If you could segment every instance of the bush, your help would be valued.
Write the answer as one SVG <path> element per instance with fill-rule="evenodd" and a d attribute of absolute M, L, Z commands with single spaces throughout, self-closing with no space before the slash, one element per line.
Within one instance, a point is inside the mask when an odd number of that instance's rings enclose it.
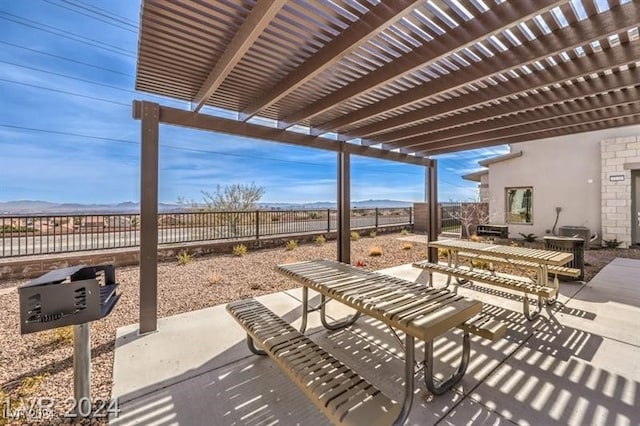
<path fill-rule="evenodd" d="M 449 249 L 443 248 L 438 248 L 438 258 L 442 258 L 446 259 L 447 258 L 449 253 Z M 428 256 L 428 252 L 427 250 L 427 254 Z"/>
<path fill-rule="evenodd" d="M 622 243 L 623 242 L 616 240 L 618 239 L 614 239 L 612 240 L 603 240 L 605 247 L 610 248 L 618 248 Z"/>
<path fill-rule="evenodd" d="M 413 244 L 409 243 L 403 243 L 402 248 L 402 250 L 411 250 L 413 248 Z"/>
<path fill-rule="evenodd" d="M 307 215 L 308 218 L 313 220 L 315 219 L 319 219 L 321 218 L 321 214 L 319 212 L 313 211 L 311 213 L 310 211 Z"/>
<path fill-rule="evenodd" d="M 213 286 L 214 285 L 219 284 L 222 282 L 222 278 L 220 275 L 213 273 L 215 274 L 211 274 L 208 278 L 208 283 Z"/>
<path fill-rule="evenodd" d="M 382 247 L 378 246 L 374 246 L 369 249 L 369 256 L 380 256 L 383 254 L 383 250 Z"/>
<path fill-rule="evenodd" d="M 358 232 L 354 231 L 353 230 L 350 234 L 350 237 L 352 241 L 358 241 L 360 238 L 360 234 Z"/>
<path fill-rule="evenodd" d="M 248 251 L 247 247 L 243 244 L 241 244 L 234 246 L 232 249 L 232 253 L 236 256 L 240 257 L 244 256 L 247 252 Z"/>
<path fill-rule="evenodd" d="M 535 235 L 531 233 L 529 234 L 519 233 L 519 235 L 521 235 L 525 241 L 530 243 L 535 242 L 538 237 Z"/>
<path fill-rule="evenodd" d="M 285 250 L 290 251 L 291 251 L 295 250 L 298 246 L 298 244 L 296 240 L 290 240 L 286 242 L 285 246 Z"/>
<path fill-rule="evenodd" d="M 400 233 L 401 235 L 406 236 L 410 234 L 410 232 L 406 229 L 402 229 Z"/>
<path fill-rule="evenodd" d="M 476 234 L 472 234 L 474 235 L 471 235 L 469 239 L 474 242 L 480 242 L 481 240 L 481 238 Z"/>
<path fill-rule="evenodd" d="M 319 235 L 315 237 L 315 244 L 319 246 L 321 246 L 325 244 L 326 243 L 326 239 L 323 235 Z"/>
<path fill-rule="evenodd" d="M 62 327 L 56 328 L 51 331 L 49 335 L 51 344 L 69 344 L 69 345 L 73 343 L 73 327 L 71 326 Z"/>
<path fill-rule="evenodd" d="M 472 266 L 477 269 L 490 270 L 490 263 L 486 261 L 480 260 L 472 260 L 471 263 Z"/>
<path fill-rule="evenodd" d="M 183 250 L 176 257 L 179 265 L 184 266 L 192 262 L 193 258 L 189 253 Z"/>
<path fill-rule="evenodd" d="M 369 233 L 369 237 L 371 238 L 375 238 L 377 236 L 377 232 L 375 230 L 371 230 Z"/>

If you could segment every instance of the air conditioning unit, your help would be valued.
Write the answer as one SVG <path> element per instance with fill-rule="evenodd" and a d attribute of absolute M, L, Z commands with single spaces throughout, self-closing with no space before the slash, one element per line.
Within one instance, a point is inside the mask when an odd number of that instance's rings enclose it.
<path fill-rule="evenodd" d="M 582 226 L 560 226 L 559 229 L 559 236 L 572 237 L 582 238 L 584 241 L 584 249 L 586 250 L 590 248 L 591 232 L 589 228 Z M 597 242 L 594 240 L 594 245 Z"/>

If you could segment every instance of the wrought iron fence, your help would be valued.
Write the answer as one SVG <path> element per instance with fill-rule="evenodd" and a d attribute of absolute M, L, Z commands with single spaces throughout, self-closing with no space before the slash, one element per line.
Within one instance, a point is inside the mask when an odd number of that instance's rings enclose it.
<path fill-rule="evenodd" d="M 132 247 L 138 246 L 140 241 L 140 216 L 136 214 L 0 216 L 0 238 L 1 242 L 0 257 L 9 257 Z M 190 242 L 269 237 L 307 233 L 328 233 L 336 230 L 336 210 L 330 209 L 315 210 L 293 210 L 218 212 L 196 212 L 164 213 L 158 215 L 158 244 L 170 244 Z M 351 214 L 351 229 L 374 228 L 395 225 L 413 225 L 413 208 L 376 208 L 372 209 L 352 209 Z"/>
<path fill-rule="evenodd" d="M 460 233 L 462 230 L 462 224 L 460 218 L 462 212 L 463 204 L 465 203 L 457 202 L 447 202 L 445 203 L 440 203 L 441 215 L 441 231 L 444 232 Z"/>

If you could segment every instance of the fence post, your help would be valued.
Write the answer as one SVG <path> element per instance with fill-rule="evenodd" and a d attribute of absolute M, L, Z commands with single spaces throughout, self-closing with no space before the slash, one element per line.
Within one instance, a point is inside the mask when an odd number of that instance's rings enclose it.
<path fill-rule="evenodd" d="M 259 210 L 256 210 L 255 215 L 255 227 L 256 239 L 259 239 L 259 228 L 260 224 L 259 219 Z"/>
<path fill-rule="evenodd" d="M 331 213 L 331 209 L 327 209 L 327 233 L 330 233 L 331 229 L 331 218 L 330 220 Z"/>
<path fill-rule="evenodd" d="M 412 207 L 409 207 L 409 224 L 413 224 L 413 214 Z"/>
<path fill-rule="evenodd" d="M 379 210 L 377 206 L 375 209 L 375 229 L 377 230 L 379 225 L 379 221 L 378 217 L 379 215 Z"/>

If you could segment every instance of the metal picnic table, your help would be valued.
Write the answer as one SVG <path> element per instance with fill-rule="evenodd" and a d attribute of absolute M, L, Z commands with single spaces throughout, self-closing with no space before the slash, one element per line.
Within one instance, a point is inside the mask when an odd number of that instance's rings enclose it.
<path fill-rule="evenodd" d="M 448 290 L 431 288 L 424 285 L 377 273 L 368 271 L 332 260 L 315 260 L 277 266 L 280 272 L 295 279 L 303 285 L 301 332 L 306 329 L 309 310 L 309 288 L 321 294 L 320 306 L 311 309 L 320 311 L 322 324 L 327 328 L 333 330 L 353 324 L 360 314 L 368 315 L 381 321 L 393 330 L 399 330 L 405 333 L 405 396 L 402 409 L 405 419 L 411 408 L 414 390 L 414 382 L 415 338 L 425 341 L 425 384 L 432 393 L 440 394 L 449 389 L 462 378 L 468 365 L 470 352 L 470 343 L 469 332 L 465 330 L 463 341 L 463 350 L 459 367 L 448 379 L 438 386 L 434 383 L 433 372 L 433 340 L 453 328 L 463 325 L 466 321 L 480 313 L 482 308 L 481 302 L 457 295 Z M 325 307 L 328 300 L 336 300 L 356 310 L 355 314 L 348 318 L 339 322 L 329 323 L 326 318 Z"/>

